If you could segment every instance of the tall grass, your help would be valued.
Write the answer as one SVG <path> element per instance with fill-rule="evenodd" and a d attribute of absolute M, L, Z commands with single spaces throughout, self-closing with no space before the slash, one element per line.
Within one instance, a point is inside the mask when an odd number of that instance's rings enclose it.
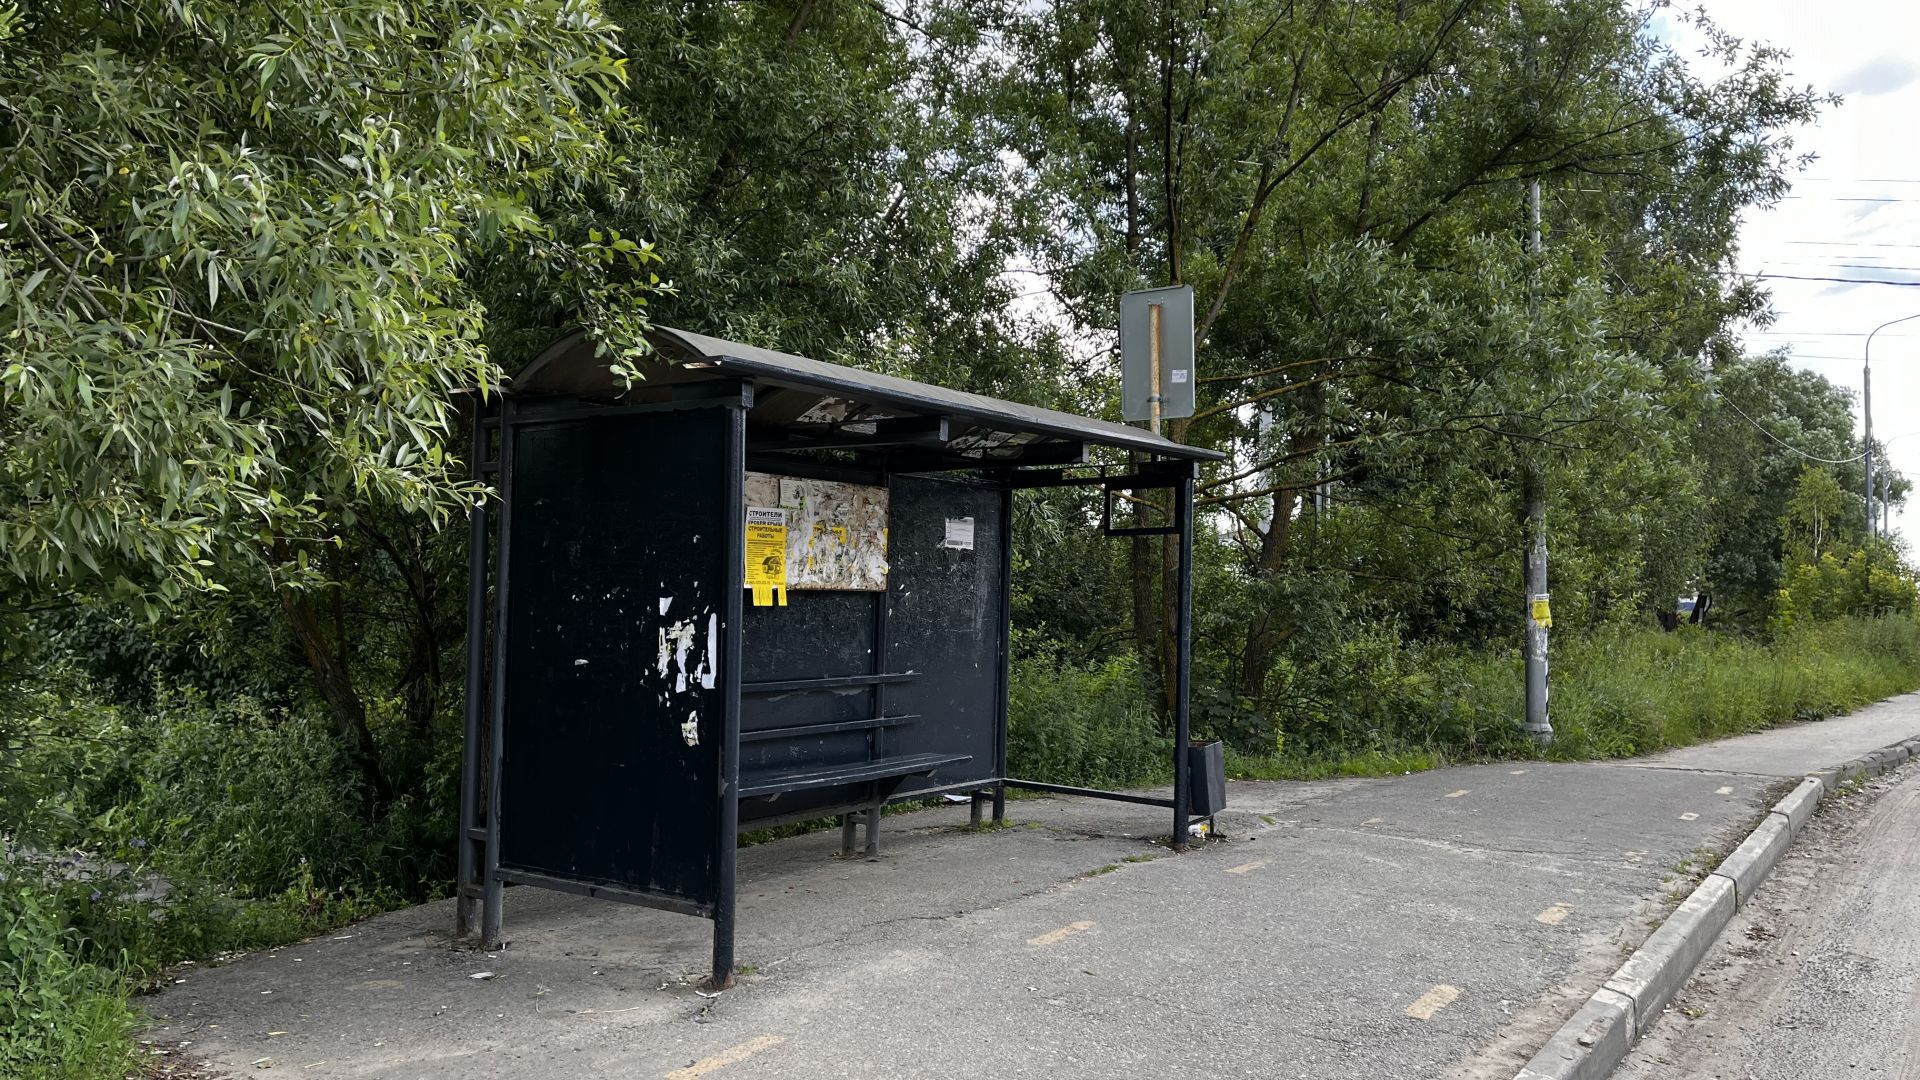
<path fill-rule="evenodd" d="M 1638 755 L 1845 712 L 1920 686 L 1920 622 L 1907 615 L 1833 620 L 1803 627 L 1766 641 L 1688 627 L 1675 632 L 1619 627 L 1559 636 L 1553 645 L 1551 715 L 1557 738 L 1544 755 L 1558 760 L 1590 760 Z M 1522 733 L 1523 665 L 1517 650 L 1473 651 L 1440 643 L 1396 643 L 1389 629 L 1373 628 L 1299 669 L 1275 718 L 1280 732 L 1270 744 L 1229 747 L 1229 774 L 1252 779 L 1305 779 L 1396 774 L 1467 761 L 1543 756 Z M 1011 751 L 1016 775 L 1097 787 L 1166 782 L 1170 742 L 1155 731 L 1135 669 L 1128 660 L 1072 665 L 1042 658 L 1017 661 L 1013 670 Z"/>
<path fill-rule="evenodd" d="M 1675 633 L 1613 631 L 1571 641 L 1554 655 L 1551 712 L 1557 735 L 1551 756 L 1570 759 L 1632 756 L 1843 713 L 1886 697 L 1920 687 L 1920 622 L 1907 615 L 1848 618 L 1802 627 L 1767 643 L 1687 627 Z M 1519 687 L 1519 666 L 1508 664 L 1507 687 Z"/>

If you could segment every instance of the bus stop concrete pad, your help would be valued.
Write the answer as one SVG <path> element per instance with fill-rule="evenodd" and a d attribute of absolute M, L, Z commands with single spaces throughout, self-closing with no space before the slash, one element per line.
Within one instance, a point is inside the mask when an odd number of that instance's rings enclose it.
<path fill-rule="evenodd" d="M 1065 799 L 1016 800 L 1011 829 L 967 832 L 964 806 L 899 816 L 891 849 L 877 861 L 841 859 L 831 831 L 742 851 L 741 986 L 717 997 L 700 994 L 708 926 L 694 918 L 533 890 L 511 889 L 508 947 L 493 954 L 451 949 L 449 903 L 398 911 L 313 941 L 184 974 L 185 981 L 148 1000 L 155 1040 L 187 1047 L 237 1075 L 367 1078 L 514 1077 L 922 1077 L 960 1074 L 1047 1077 L 1510 1077 L 1588 1000 L 1666 911 L 1667 895 L 1716 863 L 1793 785 L 1786 779 L 1689 769 L 1512 762 L 1377 780 L 1233 784 L 1223 840 L 1178 857 L 1152 842 L 1167 829 L 1158 809 Z M 1906 736 L 1920 734 L 1920 710 L 1910 710 Z"/>

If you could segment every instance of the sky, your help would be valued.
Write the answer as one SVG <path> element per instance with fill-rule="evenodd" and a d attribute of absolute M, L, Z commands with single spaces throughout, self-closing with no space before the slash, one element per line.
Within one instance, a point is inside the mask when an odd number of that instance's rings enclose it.
<path fill-rule="evenodd" d="M 1845 96 L 1842 104 L 1825 109 L 1815 123 L 1791 132 L 1795 149 L 1818 156 L 1796 179 L 1791 196 L 1771 209 L 1749 212 L 1743 224 L 1738 269 L 1744 273 L 1913 282 L 1915 287 L 1770 279 L 1776 317 L 1771 326 L 1749 328 L 1743 338 L 1752 352 L 1786 347 L 1795 364 L 1859 392 L 1866 335 L 1882 322 L 1920 313 L 1920 99 L 1920 1 L 1901 0 L 1703 0 L 1714 23 L 1742 38 L 1764 41 L 1788 49 L 1794 82 Z M 1920 481 L 1920 319 L 1882 331 L 1872 340 L 1873 430 L 1897 470 Z M 1698 41 L 1671 16 L 1661 15 L 1651 29 L 1688 54 Z M 1909 511 L 1892 518 L 1896 534 L 1909 522 L 1920 528 L 1920 497 Z"/>

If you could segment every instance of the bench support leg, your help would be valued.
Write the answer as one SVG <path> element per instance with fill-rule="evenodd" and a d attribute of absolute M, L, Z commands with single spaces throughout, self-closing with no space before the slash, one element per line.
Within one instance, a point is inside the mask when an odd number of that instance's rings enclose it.
<path fill-rule="evenodd" d="M 853 814 L 841 814 L 840 818 L 841 830 L 841 856 L 850 857 L 854 854 L 856 837 L 856 821 Z"/>
<path fill-rule="evenodd" d="M 1004 782 L 995 783 L 993 791 L 993 807 L 992 820 L 995 825 L 1003 824 L 1005 819 L 1006 787 Z"/>
<path fill-rule="evenodd" d="M 879 831 L 882 804 L 876 803 L 865 812 L 866 824 L 866 836 L 865 855 L 870 856 L 876 856 L 879 852 Z"/>
<path fill-rule="evenodd" d="M 986 798 L 984 792 L 976 791 L 971 793 L 970 808 L 970 827 L 976 831 L 982 827 L 984 803 Z"/>

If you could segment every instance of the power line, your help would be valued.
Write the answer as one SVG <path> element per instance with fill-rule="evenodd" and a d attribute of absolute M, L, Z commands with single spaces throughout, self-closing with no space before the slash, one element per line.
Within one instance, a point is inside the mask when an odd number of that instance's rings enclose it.
<path fill-rule="evenodd" d="M 1863 338 L 1868 335 L 1864 332 L 1842 332 L 1820 331 L 1794 332 L 1772 331 L 1746 331 L 1747 336 L 1806 337 L 1859 337 Z M 1883 337 L 1916 337 L 1920 334 L 1887 334 Z"/>
<path fill-rule="evenodd" d="M 1920 248 L 1920 243 L 1877 242 L 1865 241 L 1828 241 L 1788 240 L 1781 243 L 1793 245 L 1818 246 L 1871 247 L 1906 248 Z"/>
<path fill-rule="evenodd" d="M 1920 272 L 1920 267 L 1861 263 L 1782 260 L 1762 260 L 1763 264 L 1782 266 L 1873 270 L 1899 272 Z M 1859 258 L 1869 258 L 1875 256 L 1855 256 Z"/>
<path fill-rule="evenodd" d="M 1920 280 L 1898 281 L 1883 279 L 1867 279 L 1762 273 L 1752 274 L 1744 274 L 1738 271 L 1724 271 L 1728 274 L 1759 279 L 1841 283 L 1863 285 L 1882 285 L 1902 287 L 1920 287 Z"/>
<path fill-rule="evenodd" d="M 1866 456 L 1866 452 L 1847 459 L 1829 459 L 1806 453 L 1788 443 L 1754 420 L 1742 410 L 1727 395 L 1715 393 L 1716 398 L 1725 403 L 1757 430 L 1782 447 L 1803 458 L 1817 462 L 1836 465 L 1853 463 L 1861 460 Z"/>

